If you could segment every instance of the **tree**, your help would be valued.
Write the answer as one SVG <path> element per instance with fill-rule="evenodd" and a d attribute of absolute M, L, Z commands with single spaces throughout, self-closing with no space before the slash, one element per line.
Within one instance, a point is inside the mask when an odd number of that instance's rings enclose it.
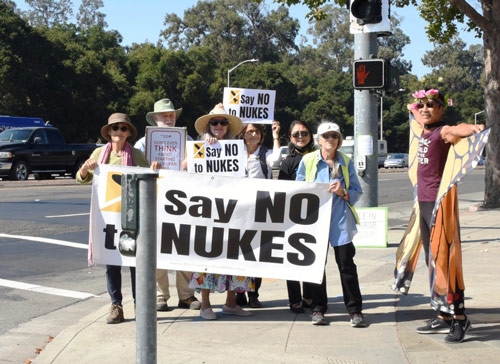
<path fill-rule="evenodd" d="M 30 24 L 35 27 L 51 27 L 60 24 L 66 24 L 73 13 L 71 0 L 24 0 L 32 9 L 24 12 L 23 14 Z"/>
<path fill-rule="evenodd" d="M 403 7 L 411 5 L 415 6 L 423 19 L 429 23 L 426 29 L 429 39 L 444 44 L 450 41 L 457 32 L 457 24 L 466 22 L 470 30 L 475 30 L 479 36 L 482 33 L 485 59 L 485 84 L 484 95 L 487 120 L 487 126 L 491 127 L 490 137 L 486 149 L 488 158 L 486 165 L 484 206 L 489 207 L 500 207 L 500 102 L 500 47 L 500 0 L 446 0 L 392 0 L 392 3 L 399 7 Z M 346 5 L 346 0 L 276 0 L 276 2 L 289 5 L 301 3 L 306 5 L 311 9 L 310 16 L 322 16 L 320 5 L 330 2 L 342 5 Z M 480 3 L 480 10 L 474 7 L 475 3 Z M 259 2 L 263 0 L 253 0 Z"/>
<path fill-rule="evenodd" d="M 96 26 L 102 29 L 106 28 L 107 24 L 104 19 L 107 16 L 98 10 L 104 6 L 103 0 L 83 0 L 79 8 L 79 11 L 76 16 L 77 24 L 79 27 L 85 30 L 89 29 L 91 27 Z"/>
<path fill-rule="evenodd" d="M 179 18 L 176 14 L 166 14 L 164 23 L 166 27 L 161 33 L 166 48 L 187 50 L 199 46 L 206 46 L 213 49 L 218 61 L 222 64 L 252 58 L 256 58 L 263 62 L 268 61 L 280 61 L 281 54 L 295 50 L 295 38 L 298 33 L 299 25 L 297 20 L 290 18 L 288 11 L 284 6 L 270 12 L 266 12 L 264 6 L 244 0 L 216 0 L 214 1 L 200 1 L 193 7 L 185 11 L 183 19 Z"/>

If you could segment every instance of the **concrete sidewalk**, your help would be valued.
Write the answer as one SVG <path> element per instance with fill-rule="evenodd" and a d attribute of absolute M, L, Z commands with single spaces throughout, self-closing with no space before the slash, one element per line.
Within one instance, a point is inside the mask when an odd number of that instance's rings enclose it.
<path fill-rule="evenodd" d="M 389 247 L 384 249 L 372 248 L 357 248 L 356 260 L 364 302 L 364 314 L 369 327 L 362 329 L 351 328 L 343 302 L 338 270 L 331 249 L 327 269 L 329 308 L 326 316 L 330 326 L 317 327 L 311 324 L 310 312 L 295 315 L 289 310 L 285 281 L 265 279 L 259 293 L 264 308 L 252 310 L 254 315 L 248 318 L 233 317 L 222 314 L 221 309 L 225 299 L 225 294 L 212 294 L 211 300 L 219 319 L 215 321 L 204 321 L 199 318 L 199 311 L 177 309 L 167 312 L 158 312 L 157 363 L 219 363 L 243 361 L 253 363 L 342 363 L 346 364 L 369 363 L 377 364 L 424 363 L 492 363 L 500 361 L 500 262 L 500 209 L 484 210 L 473 208 L 482 201 L 483 193 L 459 196 L 467 312 L 473 326 L 462 344 L 444 344 L 444 335 L 420 335 L 415 330 L 434 314 L 429 303 L 428 273 L 421 258 L 408 297 L 391 291 L 396 249 L 406 226 L 402 225 L 389 229 Z M 134 363 L 136 359 L 136 324 L 129 290 L 128 299 L 124 307 L 126 322 L 118 325 L 108 325 L 104 322 L 109 310 L 109 304 L 82 319 L 59 334 L 33 362 L 38 364 L 97 363 Z M 389 216 L 409 216 L 411 207 L 406 204 L 389 205 Z M 177 304 L 177 297 L 171 297 L 169 304 Z"/>

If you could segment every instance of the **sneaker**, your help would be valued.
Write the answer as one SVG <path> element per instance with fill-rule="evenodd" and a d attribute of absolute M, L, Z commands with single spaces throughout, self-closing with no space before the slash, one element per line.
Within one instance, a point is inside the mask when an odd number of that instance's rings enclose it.
<path fill-rule="evenodd" d="M 251 308 L 262 308 L 262 305 L 260 301 L 259 301 L 257 297 L 252 297 L 251 295 L 248 300 L 248 306 Z"/>
<path fill-rule="evenodd" d="M 327 325 L 327 321 L 325 320 L 324 315 L 323 313 L 319 311 L 316 311 L 312 313 L 312 324 L 315 325 Z"/>
<path fill-rule="evenodd" d="M 463 341 L 466 333 L 471 327 L 471 322 L 467 317 L 463 320 L 453 319 L 449 333 L 444 340 L 447 343 L 459 343 Z"/>
<path fill-rule="evenodd" d="M 236 304 L 240 306 L 246 306 L 248 303 L 247 298 L 245 293 L 241 292 L 237 292 L 236 295 Z"/>
<path fill-rule="evenodd" d="M 226 305 L 224 305 L 222 309 L 223 314 L 227 314 L 239 316 L 252 316 L 252 313 L 248 311 L 244 310 L 238 305 L 237 305 L 233 308 L 230 307 Z"/>
<path fill-rule="evenodd" d="M 367 325 L 361 312 L 357 313 L 350 314 L 350 320 L 351 326 L 357 328 L 366 327 Z"/>
<path fill-rule="evenodd" d="M 211 307 L 209 307 L 205 309 L 204 310 L 200 309 L 200 316 L 202 319 L 209 320 L 215 320 L 218 318 L 216 314 L 213 311 Z"/>
<path fill-rule="evenodd" d="M 424 326 L 417 328 L 417 332 L 421 334 L 436 334 L 443 333 L 445 334 L 450 332 L 450 331 L 452 320 L 445 320 L 438 317 L 436 317 L 428 322 L 426 326 Z"/>
<path fill-rule="evenodd" d="M 106 319 L 106 323 L 109 324 L 116 324 L 120 323 L 124 321 L 124 317 L 123 310 L 122 306 L 113 304 L 112 303 L 110 313 Z"/>
<path fill-rule="evenodd" d="M 179 308 L 182 308 L 194 310 L 200 310 L 201 308 L 201 303 L 196 297 L 192 296 L 183 300 L 179 300 L 178 305 Z"/>
<path fill-rule="evenodd" d="M 156 310 L 159 311 L 164 312 L 169 310 L 169 305 L 168 307 L 167 300 L 163 297 L 161 296 L 157 298 L 157 306 Z"/>

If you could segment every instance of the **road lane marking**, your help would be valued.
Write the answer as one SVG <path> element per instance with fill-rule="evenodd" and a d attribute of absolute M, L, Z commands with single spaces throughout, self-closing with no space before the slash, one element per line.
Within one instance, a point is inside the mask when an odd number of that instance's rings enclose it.
<path fill-rule="evenodd" d="M 70 214 L 64 215 L 59 215 L 45 216 L 45 218 L 51 218 L 66 217 L 81 216 L 90 215 L 90 211 L 89 213 Z"/>
<path fill-rule="evenodd" d="M 86 299 L 100 296 L 83 292 L 67 290 L 55 288 L 48 287 L 37 285 L 24 283 L 10 280 L 0 279 L 0 286 L 30 291 L 34 292 L 47 294 L 80 299 Z"/>
<path fill-rule="evenodd" d="M 39 237 L 25 236 L 18 235 L 0 234 L 0 237 L 19 239 L 39 242 L 58 245 L 82 249 L 88 249 L 88 244 L 75 243 L 67 241 Z"/>

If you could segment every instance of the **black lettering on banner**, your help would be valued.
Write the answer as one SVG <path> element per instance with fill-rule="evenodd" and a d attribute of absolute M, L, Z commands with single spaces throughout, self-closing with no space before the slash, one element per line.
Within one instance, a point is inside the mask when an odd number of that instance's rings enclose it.
<path fill-rule="evenodd" d="M 225 147 L 225 156 L 234 156 L 238 155 L 238 145 L 236 144 L 226 144 Z"/>
<path fill-rule="evenodd" d="M 238 260 L 240 249 L 246 261 L 257 261 L 251 245 L 252 239 L 256 236 L 257 232 L 256 230 L 245 230 L 243 234 L 240 239 L 240 234 L 241 230 L 237 229 L 229 229 L 228 242 L 228 249 L 227 258 L 230 259 Z"/>
<path fill-rule="evenodd" d="M 300 193 L 292 196 L 290 200 L 289 216 L 292 221 L 297 224 L 306 225 L 310 225 L 315 223 L 318 219 L 320 203 L 320 200 L 318 196 L 313 194 Z M 306 214 L 305 218 L 302 218 L 302 211 L 303 201 L 307 202 L 306 203 Z"/>
<path fill-rule="evenodd" d="M 268 108 L 263 108 L 263 119 L 268 119 L 269 115 L 268 112 Z"/>
<path fill-rule="evenodd" d="M 114 250 L 116 250 L 116 247 L 114 243 L 115 233 L 116 235 L 117 231 L 115 228 L 115 225 L 111 224 L 106 224 L 106 226 L 104 230 L 103 228 L 103 232 L 105 232 L 105 241 L 104 245 L 105 249 Z"/>
<path fill-rule="evenodd" d="M 302 256 L 297 253 L 293 252 L 287 253 L 287 260 L 292 264 L 300 266 L 308 266 L 312 265 L 315 261 L 316 257 L 314 251 L 309 248 L 305 245 L 307 243 L 312 244 L 316 244 L 316 240 L 314 236 L 304 233 L 295 233 L 289 236 L 288 241 L 289 245 L 296 249 L 300 253 L 302 253 Z"/>
<path fill-rule="evenodd" d="M 212 238 L 211 251 L 207 251 L 207 226 L 195 226 L 195 233 L 194 250 L 197 255 L 202 257 L 211 258 L 219 257 L 222 253 L 223 247 L 224 228 L 213 227 L 212 231 Z"/>
<path fill-rule="evenodd" d="M 198 173 L 203 173 L 203 166 L 200 164 L 195 163 L 194 166 L 195 172 Z"/>
<path fill-rule="evenodd" d="M 235 160 L 232 160 L 232 168 L 233 172 L 238 172 L 239 170 L 239 163 L 237 159 L 233 159 Z"/>
<path fill-rule="evenodd" d="M 164 254 L 172 254 L 173 249 L 173 245 L 175 245 L 175 248 L 178 255 L 182 255 L 189 256 L 190 233 L 191 229 L 191 225 L 180 224 L 178 234 L 174 223 L 162 223 L 161 246 L 160 252 Z"/>
<path fill-rule="evenodd" d="M 258 95 L 258 99 L 257 103 L 260 104 L 265 104 L 265 105 L 269 104 L 270 100 L 270 95 L 266 93 L 259 93 Z"/>
<path fill-rule="evenodd" d="M 283 250 L 283 244 L 279 244 L 273 243 L 273 238 L 278 237 L 284 237 L 284 231 L 261 231 L 261 246 L 260 251 L 259 262 L 277 263 L 282 264 L 284 259 L 280 257 L 272 257 L 273 250 Z"/>
<path fill-rule="evenodd" d="M 199 204 L 194 204 L 189 207 L 189 215 L 193 217 L 199 217 L 210 218 L 211 216 L 211 211 L 212 203 L 211 199 L 208 198 L 203 196 L 195 196 L 190 199 L 190 202 L 195 202 L 199 201 L 201 203 Z"/>
<path fill-rule="evenodd" d="M 285 192 L 276 192 L 274 195 L 274 204 L 268 191 L 257 191 L 257 194 L 255 208 L 255 222 L 267 222 L 267 211 L 271 219 L 271 222 L 276 223 L 283 223 L 284 221 L 286 194 Z"/>
<path fill-rule="evenodd" d="M 170 205 L 166 205 L 164 206 L 165 210 L 168 214 L 175 215 L 181 215 L 185 214 L 186 210 L 186 206 L 178 199 L 176 197 L 182 198 L 186 198 L 187 196 L 183 191 L 175 190 L 170 190 L 166 192 L 165 196 L 168 201 L 173 203 L 177 208 L 175 210 L 174 206 Z"/>
<path fill-rule="evenodd" d="M 215 222 L 228 223 L 230 220 L 236 206 L 237 202 L 237 200 L 230 199 L 228 203 L 227 208 L 224 207 L 224 199 L 218 198 L 216 198 L 215 201 L 218 214 L 219 218 L 213 221 Z"/>

